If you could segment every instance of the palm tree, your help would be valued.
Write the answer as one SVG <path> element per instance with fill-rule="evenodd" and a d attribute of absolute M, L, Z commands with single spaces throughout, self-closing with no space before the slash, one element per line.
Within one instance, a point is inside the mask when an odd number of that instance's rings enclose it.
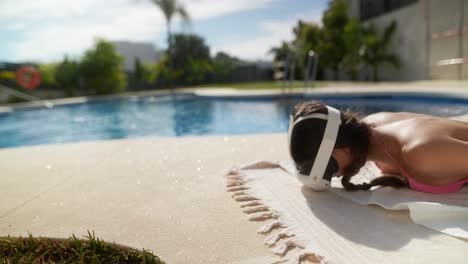
<path fill-rule="evenodd" d="M 376 27 L 372 24 L 365 28 L 363 33 L 364 37 L 364 45 L 361 51 L 361 54 L 365 63 L 373 68 L 373 80 L 376 81 L 378 80 L 378 68 L 380 64 L 384 63 L 388 63 L 396 68 L 400 68 L 400 61 L 398 56 L 388 51 L 388 48 L 395 31 L 397 25 L 394 20 L 391 24 L 386 27 L 381 38 L 377 32 Z"/>
<path fill-rule="evenodd" d="M 363 62 L 361 51 L 364 46 L 363 39 L 363 27 L 360 23 L 356 18 L 351 18 L 348 22 L 344 29 L 343 35 L 344 43 L 346 50 L 346 54 L 343 58 L 341 65 L 345 72 L 349 74 L 352 81 L 357 80 L 358 74 L 362 66 Z"/>
<path fill-rule="evenodd" d="M 281 79 L 286 80 L 284 79 L 288 78 L 289 72 L 292 65 L 289 65 L 294 62 L 293 55 L 292 44 L 291 44 L 287 42 L 283 41 L 279 47 L 273 47 L 269 50 L 268 54 L 272 54 L 273 55 L 275 64 L 276 64 L 274 76 L 275 79 Z"/>
<path fill-rule="evenodd" d="M 293 28 L 294 38 L 292 42 L 293 46 L 295 47 L 297 59 L 297 66 L 300 73 L 304 72 L 309 56 L 309 52 L 312 50 L 317 51 L 319 44 L 321 36 L 321 28 L 317 25 L 313 23 L 304 22 L 299 20 L 296 27 Z"/>
<path fill-rule="evenodd" d="M 283 41 L 282 41 L 281 45 L 277 47 L 273 47 L 269 50 L 268 54 L 272 54 L 274 58 L 274 61 L 277 62 L 283 61 L 287 59 L 288 55 L 291 51 L 291 44 L 287 42 Z"/>
<path fill-rule="evenodd" d="M 167 49 L 168 59 L 168 68 L 171 69 L 173 68 L 173 61 L 171 57 L 172 47 L 172 42 L 171 23 L 174 16 L 178 15 L 182 18 L 185 23 L 189 23 L 190 19 L 189 15 L 187 11 L 181 3 L 177 0 L 151 0 L 163 13 L 165 17 L 166 21 L 167 31 L 167 41 L 168 45 Z M 171 88 L 172 93 L 172 86 L 173 72 L 169 70 L 169 85 Z"/>
<path fill-rule="evenodd" d="M 187 11 L 178 0 L 151 0 L 154 4 L 158 6 L 163 13 L 165 17 L 166 20 L 167 32 L 168 50 L 170 50 L 172 42 L 171 39 L 172 35 L 171 34 L 171 24 L 172 20 L 175 15 L 179 15 L 183 20 L 183 21 L 187 23 L 191 20 Z"/>

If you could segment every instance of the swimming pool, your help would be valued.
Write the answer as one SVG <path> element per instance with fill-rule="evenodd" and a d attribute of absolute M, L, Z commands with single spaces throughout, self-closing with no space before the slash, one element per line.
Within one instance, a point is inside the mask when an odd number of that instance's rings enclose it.
<path fill-rule="evenodd" d="M 295 103 L 305 100 L 319 100 L 343 110 L 350 109 L 366 114 L 382 111 L 407 111 L 430 114 L 443 117 L 468 113 L 468 99 L 412 95 L 351 95 L 294 96 L 286 98 L 275 96 L 247 97 L 206 97 L 189 94 L 179 94 L 174 96 L 160 96 L 130 97 L 56 106 L 52 109 L 40 108 L 28 108 L 0 114 L 0 147 L 7 147 L 113 139 L 159 136 L 229 135 L 259 133 L 278 133 L 287 131 L 289 113 Z"/>

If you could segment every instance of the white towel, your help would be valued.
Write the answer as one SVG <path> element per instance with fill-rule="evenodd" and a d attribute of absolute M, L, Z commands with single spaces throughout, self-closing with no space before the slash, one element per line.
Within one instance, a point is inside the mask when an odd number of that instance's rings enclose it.
<path fill-rule="evenodd" d="M 357 201 L 364 204 L 378 204 L 386 208 L 401 209 L 408 208 L 417 213 L 422 224 L 449 234 L 463 234 L 463 227 L 453 227 L 454 219 L 459 219 L 450 206 L 443 207 L 453 215 L 450 221 L 433 220 L 444 218 L 439 215 L 432 217 L 426 213 L 435 209 L 420 201 L 421 197 L 404 200 L 403 193 L 415 194 L 411 191 L 393 190 L 389 188 L 371 192 L 344 192 L 333 182 L 333 192 L 315 192 L 302 186 L 286 169 L 291 170 L 291 164 L 287 162 L 276 163 L 260 162 L 230 171 L 226 177 L 228 189 L 235 200 L 239 201 L 244 212 L 249 215 L 249 221 L 268 221 L 258 232 L 269 235 L 265 241 L 275 254 L 288 257 L 295 263 L 299 263 L 301 259 L 307 258 L 319 263 L 325 262 L 330 263 L 467 263 L 468 255 L 468 242 L 432 230 L 405 220 L 405 217 L 398 217 L 398 213 L 362 205 L 352 201 Z M 288 252 L 295 247 L 300 252 L 290 257 Z M 462 208 L 461 200 L 451 202 L 458 208 Z M 434 205 L 434 200 L 429 200 L 430 205 Z M 395 192 L 395 198 L 390 192 Z"/>
<path fill-rule="evenodd" d="M 463 187 L 459 192 L 447 194 L 430 194 L 419 192 L 405 188 L 399 189 L 388 187 L 381 187 L 371 191 L 363 191 L 349 192 L 344 190 L 339 178 L 333 178 L 331 191 L 351 200 L 364 205 L 374 204 L 390 210 L 409 210 L 411 219 L 416 223 L 452 236 L 461 238 L 468 239 L 468 186 Z M 369 162 L 360 171 L 357 175 L 353 176 L 353 182 L 370 182 L 372 179 L 381 175 L 380 170 L 376 167 L 374 163 Z M 283 161 L 278 164 L 294 176 L 295 169 L 291 161 Z"/>

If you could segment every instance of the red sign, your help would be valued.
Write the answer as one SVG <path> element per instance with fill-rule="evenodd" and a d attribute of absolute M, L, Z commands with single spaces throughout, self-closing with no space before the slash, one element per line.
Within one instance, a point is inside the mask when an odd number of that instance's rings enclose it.
<path fill-rule="evenodd" d="M 29 66 L 21 66 L 16 72 L 16 80 L 18 84 L 22 87 L 26 89 L 35 89 L 40 85 L 41 81 L 41 77 L 39 71 L 34 68 L 35 67 Z"/>

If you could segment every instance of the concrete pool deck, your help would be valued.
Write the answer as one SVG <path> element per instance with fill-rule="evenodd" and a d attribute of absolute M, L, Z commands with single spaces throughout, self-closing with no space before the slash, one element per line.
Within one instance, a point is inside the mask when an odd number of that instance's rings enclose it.
<path fill-rule="evenodd" d="M 224 176 L 235 163 L 240 165 L 260 159 L 277 160 L 286 158 L 284 134 L 266 135 L 212 137 L 156 138 L 92 142 L 74 144 L 27 147 L 0 150 L 0 201 L 0 235 L 25 235 L 29 232 L 36 236 L 69 237 L 72 233 L 80 237 L 93 230 L 99 238 L 134 247 L 150 249 L 168 263 L 267 263 L 277 259 L 263 244 L 263 238 L 255 232 L 261 224 L 249 221 L 238 205 L 225 190 Z"/>
<path fill-rule="evenodd" d="M 0 235 L 27 235 L 55 237 L 83 236 L 92 230 L 99 238 L 130 246 L 149 249 L 168 263 L 269 263 L 280 260 L 264 246 L 264 237 L 255 233 L 262 223 L 249 222 L 239 206 L 225 190 L 223 175 L 234 165 L 241 165 L 259 160 L 277 161 L 288 158 L 285 134 L 167 138 L 146 138 L 0 149 Z M 351 87 L 343 86 L 318 89 L 317 92 L 364 91 L 378 92 L 387 91 L 448 91 L 468 95 L 458 84 L 448 90 L 416 86 L 411 90 L 407 86 Z M 264 93 L 268 91 L 241 92 L 230 90 L 197 89 L 198 93 L 216 95 Z M 406 211 L 385 212 L 390 218 L 413 225 Z M 453 238 L 434 232 L 433 239 L 441 243 Z"/>
<path fill-rule="evenodd" d="M 265 223 L 248 221 L 247 216 L 225 190 L 224 176 L 233 165 L 240 165 L 260 160 L 279 161 L 287 158 L 285 134 L 235 136 L 133 139 L 16 148 L 0 150 L 0 191 L 0 236 L 29 235 L 66 238 L 74 234 L 80 238 L 92 230 L 100 238 L 133 247 L 149 249 L 168 263 L 224 263 L 239 264 L 262 263 L 283 263 L 281 258 L 272 254 L 264 244 L 265 237 L 255 231 Z M 369 205 L 367 210 L 376 210 L 401 224 L 414 225 L 407 211 L 390 211 Z M 447 243 L 461 248 L 463 241 L 428 229 L 430 235 L 428 243 Z M 381 251 L 382 258 L 398 258 L 400 251 Z M 409 247 L 420 242 L 420 237 L 407 242 Z M 294 251 L 287 254 L 286 259 L 294 255 Z"/>

